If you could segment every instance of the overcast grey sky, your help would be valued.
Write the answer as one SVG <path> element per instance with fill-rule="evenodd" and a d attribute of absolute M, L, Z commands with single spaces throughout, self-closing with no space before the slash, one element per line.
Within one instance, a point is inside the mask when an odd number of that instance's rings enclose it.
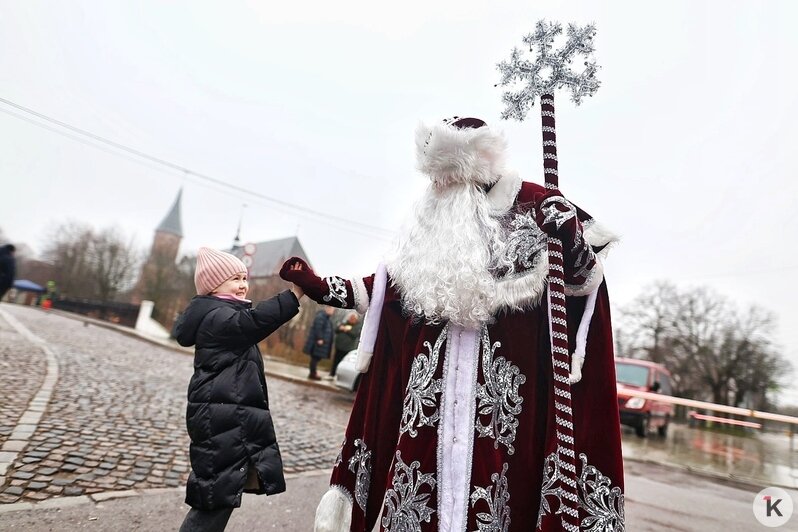
<path fill-rule="evenodd" d="M 510 161 L 526 180 L 542 181 L 539 122 L 535 111 L 527 123 L 501 123 L 497 64 L 540 18 L 598 24 L 596 44 L 602 88 L 578 109 L 561 96 L 557 117 L 562 191 L 624 238 L 605 266 L 616 310 L 656 279 L 670 279 L 681 285 L 708 285 L 744 305 L 754 302 L 777 313 L 783 350 L 798 370 L 797 291 L 793 277 L 798 273 L 796 152 L 798 137 L 796 3 L 791 1 L 549 2 L 422 1 L 384 2 L 101 1 L 56 2 L 0 0 L 0 97 L 230 184 L 214 186 L 109 149 L 99 150 L 0 111 L 0 228 L 11 239 L 41 251 L 49 228 L 70 218 L 102 227 L 116 225 L 144 246 L 183 185 L 183 251 L 194 252 L 199 245 L 230 246 L 244 202 L 243 241 L 260 241 L 297 234 L 320 274 L 369 274 L 390 245 L 390 237 L 365 236 L 374 230 L 331 223 L 235 191 L 233 185 L 292 204 L 396 231 L 426 182 L 414 169 L 413 136 L 416 125 L 454 115 L 476 115 L 505 130 L 510 146 Z M 795 389 L 788 398 L 798 404 Z"/>

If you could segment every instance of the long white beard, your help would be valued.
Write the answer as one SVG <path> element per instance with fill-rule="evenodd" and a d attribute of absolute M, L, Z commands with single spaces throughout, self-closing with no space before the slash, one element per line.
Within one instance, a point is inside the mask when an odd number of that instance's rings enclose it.
<path fill-rule="evenodd" d="M 491 213 L 491 206 L 484 191 L 474 184 L 456 184 L 441 188 L 431 184 L 417 207 L 412 225 L 400 241 L 395 257 L 387 265 L 393 281 L 399 290 L 405 311 L 429 323 L 439 323 L 446 320 L 465 327 L 477 327 L 492 320 L 492 304 L 496 291 L 496 282 L 491 272 L 496 267 L 495 258 L 503 256 L 505 238 L 501 223 Z"/>

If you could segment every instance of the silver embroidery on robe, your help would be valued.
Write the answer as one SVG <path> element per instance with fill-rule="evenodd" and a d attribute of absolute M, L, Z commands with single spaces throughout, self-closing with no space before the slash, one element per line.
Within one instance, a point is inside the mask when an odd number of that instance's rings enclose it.
<path fill-rule="evenodd" d="M 401 451 L 396 450 L 395 463 L 392 487 L 386 491 L 385 500 L 385 505 L 383 509 L 382 525 L 388 532 L 417 532 L 421 530 L 421 522 L 429 523 L 434 510 L 430 503 L 432 492 L 436 485 L 436 481 L 433 474 L 419 472 L 420 461 L 414 461 L 408 466 L 401 460 Z"/>
<path fill-rule="evenodd" d="M 519 386 L 526 382 L 526 377 L 520 373 L 518 366 L 514 365 L 501 356 L 494 358 L 495 350 L 501 346 L 500 341 L 491 345 L 487 326 L 483 325 L 481 333 L 482 355 L 481 359 L 483 376 L 485 383 L 478 385 L 476 394 L 477 404 L 477 418 L 475 422 L 475 428 L 480 437 L 490 437 L 495 439 L 494 446 L 497 450 L 500 443 L 507 446 L 508 454 L 514 454 L 514 449 L 512 443 L 515 439 L 519 422 L 516 416 L 520 414 L 522 408 L 523 398 L 518 395 Z M 483 426 L 480 416 L 490 416 L 490 421 Z"/>
<path fill-rule="evenodd" d="M 343 451 L 346 444 L 346 438 L 344 438 L 341 445 L 340 449 L 335 462 L 334 467 L 338 466 L 342 463 L 343 459 Z"/>
<path fill-rule="evenodd" d="M 534 268 L 541 259 L 543 251 L 547 250 L 547 237 L 535 222 L 534 210 L 523 213 L 516 214 L 510 223 L 511 230 L 508 236 L 503 259 L 498 262 L 510 268 L 502 277 L 511 276 L 521 270 L 525 271 Z"/>
<path fill-rule="evenodd" d="M 578 493 L 578 505 L 586 514 L 580 524 L 580 529 L 589 532 L 625 532 L 624 496 L 619 487 L 611 487 L 613 481 L 604 475 L 594 466 L 588 464 L 586 455 L 580 452 L 579 457 L 581 461 L 581 474 L 577 481 Z M 555 513 L 561 513 L 561 492 L 557 485 L 557 479 L 560 474 L 560 467 L 555 453 L 551 453 L 546 459 L 544 465 L 544 481 L 541 493 L 541 502 L 537 524 L 537 528 L 541 527 L 543 515 L 547 513 L 552 513 L 552 506 L 557 502 L 557 509 Z"/>
<path fill-rule="evenodd" d="M 619 487 L 610 487 L 613 481 L 604 475 L 594 466 L 588 465 L 585 453 L 580 453 L 579 457 L 582 463 L 582 471 L 578 482 L 580 489 L 580 507 L 584 508 L 588 515 L 582 521 L 580 528 L 589 532 L 603 532 L 607 531 L 620 532 L 624 531 L 624 496 Z"/>
<path fill-rule="evenodd" d="M 440 414 L 437 396 L 442 390 L 442 379 L 432 379 L 438 365 L 441 347 L 447 336 L 449 326 L 448 322 L 443 328 L 433 346 L 428 341 L 424 341 L 424 347 L 430 352 L 417 354 L 412 363 L 410 374 L 403 403 L 402 416 L 400 426 L 400 435 L 408 432 L 412 438 L 417 436 L 417 427 L 432 426 L 438 421 Z M 433 409 L 428 415 L 425 408 Z"/>
<path fill-rule="evenodd" d="M 336 276 L 323 278 L 325 282 L 328 286 L 329 290 L 329 294 L 321 298 L 326 302 L 330 302 L 334 299 L 340 302 L 342 306 L 346 306 L 346 298 L 347 294 L 346 283 L 343 278 Z"/>
<path fill-rule="evenodd" d="M 559 466 L 556 457 L 556 453 L 551 453 L 546 458 L 544 462 L 543 483 L 541 490 L 541 498 L 536 528 L 540 529 L 542 525 L 543 514 L 552 513 L 552 506 L 549 502 L 549 497 L 551 497 L 559 503 L 560 499 L 560 489 L 557 484 L 557 480 L 559 476 Z"/>
<path fill-rule="evenodd" d="M 567 221 L 577 216 L 576 209 L 571 203 L 561 196 L 554 196 L 547 199 L 541 209 L 545 218 L 543 223 L 549 223 L 554 221 L 558 230 L 566 221 Z M 562 211 L 557 208 L 556 204 L 562 204 L 566 210 Z"/>
<path fill-rule="evenodd" d="M 489 512 L 480 512 L 476 514 L 478 532 L 507 532 L 510 527 L 510 512 L 508 501 L 510 497 L 506 475 L 508 464 L 504 463 L 500 474 L 496 473 L 491 474 L 492 486 L 484 487 L 476 487 L 470 497 L 473 508 L 479 500 L 483 500 L 488 504 Z"/>
<path fill-rule="evenodd" d="M 371 464 L 370 460 L 372 452 L 367 449 L 365 442 L 361 439 L 354 440 L 355 452 L 348 462 L 350 471 L 356 474 L 355 494 L 355 499 L 359 506 L 365 511 L 368 497 L 371 477 Z"/>

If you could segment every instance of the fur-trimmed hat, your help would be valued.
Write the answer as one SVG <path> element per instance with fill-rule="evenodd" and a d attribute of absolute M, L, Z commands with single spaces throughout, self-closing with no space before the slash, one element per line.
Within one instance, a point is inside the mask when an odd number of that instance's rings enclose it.
<path fill-rule="evenodd" d="M 243 262 L 237 257 L 231 254 L 206 247 L 201 247 L 198 252 L 197 257 L 197 263 L 194 277 L 196 290 L 198 295 L 208 295 L 228 279 L 238 273 L 246 273 L 247 269 Z"/>
<path fill-rule="evenodd" d="M 493 131 L 481 119 L 453 117 L 431 127 L 421 124 L 416 131 L 416 148 L 418 169 L 429 177 L 435 184 L 443 187 L 456 183 L 466 183 L 471 182 L 486 185 L 494 184 L 504 172 L 506 141 L 502 133 Z"/>

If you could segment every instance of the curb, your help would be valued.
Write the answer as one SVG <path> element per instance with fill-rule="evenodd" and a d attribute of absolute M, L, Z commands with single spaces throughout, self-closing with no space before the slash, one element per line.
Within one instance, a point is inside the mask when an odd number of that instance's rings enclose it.
<path fill-rule="evenodd" d="M 185 487 L 177 488 L 156 488 L 123 490 L 100 492 L 86 495 L 63 497 L 55 497 L 38 502 L 21 502 L 6 504 L 0 504 L 0 515 L 13 512 L 34 510 L 59 509 L 87 504 L 96 504 L 116 499 L 144 496 L 185 493 Z M 329 475 L 330 471 L 327 468 L 323 470 L 312 470 L 296 473 L 285 474 L 286 479 L 325 475 Z"/>

